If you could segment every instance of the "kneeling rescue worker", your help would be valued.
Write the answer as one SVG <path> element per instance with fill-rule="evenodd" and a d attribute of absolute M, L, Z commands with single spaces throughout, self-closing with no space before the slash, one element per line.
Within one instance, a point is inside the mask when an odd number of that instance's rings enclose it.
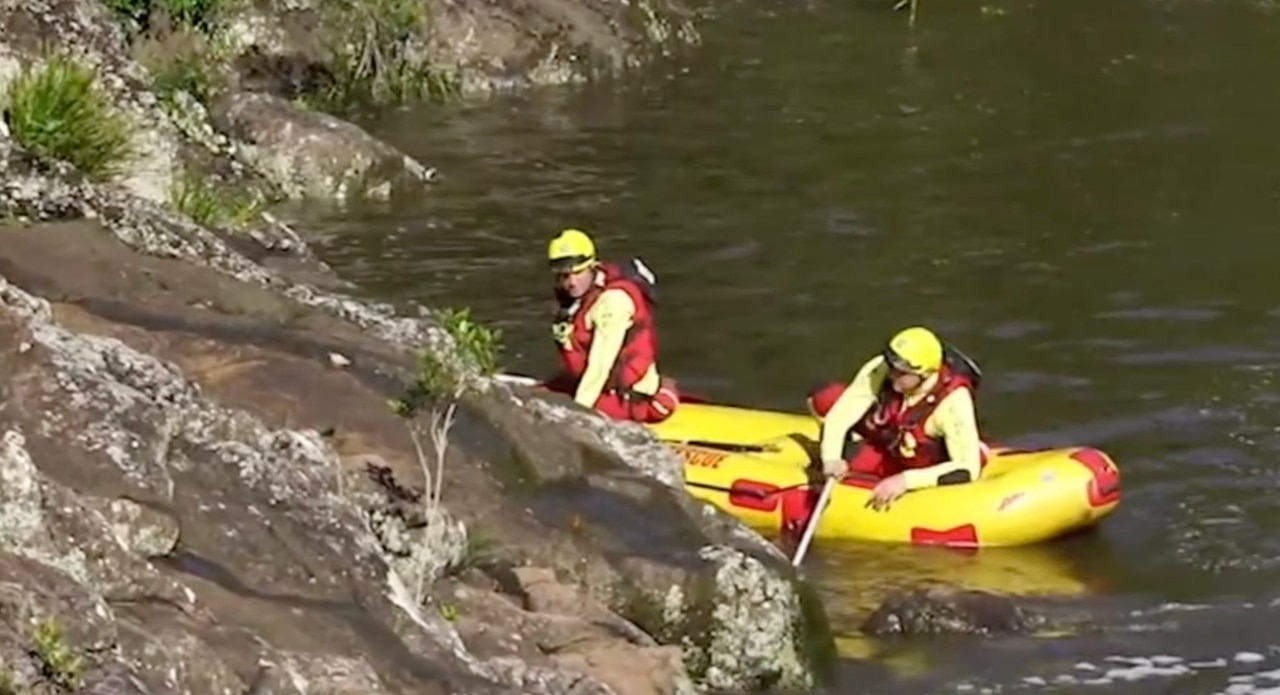
<path fill-rule="evenodd" d="M 652 308 L 654 276 L 638 258 L 622 265 L 597 261 L 595 243 L 581 230 L 565 229 L 549 241 L 548 260 L 556 279 L 555 292 L 558 304 L 552 332 L 562 361 L 562 372 L 547 386 L 572 396 L 577 403 L 615 419 L 654 423 L 667 419 L 678 408 L 679 398 L 673 382 L 659 375 L 657 367 L 657 341 Z"/>
<path fill-rule="evenodd" d="M 934 333 L 923 327 L 910 327 L 893 336 L 884 351 L 864 363 L 850 384 L 828 384 L 810 393 L 809 407 L 823 422 L 819 452 L 827 476 L 842 476 L 848 473 L 870 474 L 880 478 L 867 505 L 882 510 L 908 491 L 939 485 L 976 481 L 988 453 L 978 431 L 974 395 L 982 374 L 974 363 L 954 348 L 944 346 Z M 855 439 L 862 443 L 850 452 Z"/>

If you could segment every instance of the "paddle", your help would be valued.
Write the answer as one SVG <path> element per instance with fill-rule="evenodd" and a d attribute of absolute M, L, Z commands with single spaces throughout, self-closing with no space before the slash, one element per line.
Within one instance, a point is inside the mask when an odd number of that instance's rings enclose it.
<path fill-rule="evenodd" d="M 685 485 L 691 487 L 726 493 L 732 495 L 739 495 L 753 497 L 760 499 L 765 499 L 772 495 L 779 494 L 805 486 L 807 483 L 798 484 L 787 487 L 779 488 L 768 490 L 762 490 L 740 487 L 727 487 L 710 484 L 691 481 L 686 481 Z"/>
<path fill-rule="evenodd" d="M 827 478 L 816 505 L 792 561 L 793 567 L 799 567 L 816 531 L 820 517 L 834 488 L 836 478 L 832 476 Z"/>
<path fill-rule="evenodd" d="M 506 373 L 496 373 L 493 378 L 502 382 L 522 386 L 528 386 L 532 387 L 539 386 L 542 382 L 535 378 L 522 375 Z"/>
<path fill-rule="evenodd" d="M 664 439 L 663 441 L 668 444 L 690 446 L 737 453 L 761 453 L 777 451 L 778 447 L 760 444 L 743 444 L 705 440 Z"/>
<path fill-rule="evenodd" d="M 530 387 L 539 387 L 544 385 L 543 381 L 536 378 L 524 375 L 508 373 L 498 373 L 492 377 L 498 381 L 514 385 Z M 680 402 L 685 403 L 709 404 L 712 402 L 707 398 L 697 394 L 681 392 L 679 396 Z"/>

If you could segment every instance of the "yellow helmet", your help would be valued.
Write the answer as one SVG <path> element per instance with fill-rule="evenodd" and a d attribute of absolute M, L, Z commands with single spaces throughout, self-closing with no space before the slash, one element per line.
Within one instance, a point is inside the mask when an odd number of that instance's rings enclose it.
<path fill-rule="evenodd" d="M 548 247 L 548 260 L 553 271 L 558 273 L 569 272 L 579 272 L 593 265 L 596 261 L 596 251 L 594 243 L 587 234 L 577 229 L 565 229 L 550 240 Z"/>
<path fill-rule="evenodd" d="M 916 326 L 902 330 L 891 338 L 884 352 L 885 359 L 894 370 L 924 375 L 934 373 L 941 367 L 943 358 L 943 348 L 941 342 L 933 332 L 923 327 Z"/>

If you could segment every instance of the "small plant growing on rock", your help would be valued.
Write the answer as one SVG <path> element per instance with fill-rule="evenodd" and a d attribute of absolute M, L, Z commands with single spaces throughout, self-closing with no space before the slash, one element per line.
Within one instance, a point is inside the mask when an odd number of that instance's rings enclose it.
<path fill-rule="evenodd" d="M 426 347 L 419 351 L 414 382 L 405 397 L 391 402 L 392 409 L 406 420 L 424 478 L 424 489 L 421 498 L 425 520 L 430 524 L 439 519 L 443 485 L 443 474 L 451 430 L 454 424 L 459 400 L 474 387 L 476 378 L 493 374 L 496 370 L 501 349 L 501 331 L 475 323 L 467 309 L 446 309 L 438 313 L 439 325 L 450 338 L 451 346 Z M 425 410 L 428 414 L 429 425 L 427 431 L 434 454 L 434 461 L 425 451 L 419 417 Z M 421 577 L 416 597 L 420 602 L 423 592 Z"/>
<path fill-rule="evenodd" d="M 81 687 L 83 676 L 83 660 L 67 645 L 61 626 L 54 617 L 38 622 L 32 637 L 33 644 L 31 653 L 39 662 L 45 678 L 62 688 L 73 691 Z"/>
<path fill-rule="evenodd" d="M 396 105 L 424 99 L 446 100 L 456 92 L 457 86 L 454 80 L 427 65 L 423 55 L 422 35 L 427 24 L 425 5 L 419 0 L 330 0 L 327 17 L 330 30 L 335 37 L 333 81 L 321 99 L 335 110 L 347 110 L 363 105 Z"/>
<path fill-rule="evenodd" d="M 95 71 L 64 54 L 55 54 L 41 67 L 28 66 L 10 84 L 6 96 L 10 130 L 14 139 L 38 157 L 69 162 L 92 180 L 104 181 L 115 177 L 134 155 L 129 123 L 112 108 L 107 99 L 97 88 Z"/>
<path fill-rule="evenodd" d="M 0 695 L 19 695 L 13 674 L 7 665 L 0 661 Z"/>
<path fill-rule="evenodd" d="M 227 0 L 156 0 L 152 3 L 152 12 L 158 11 L 162 13 L 171 21 L 177 24 L 195 27 L 207 31 L 212 29 L 219 12 L 228 4 Z"/>
<path fill-rule="evenodd" d="M 191 218 L 200 225 L 243 229 L 259 217 L 263 208 L 263 202 L 251 195 L 236 193 L 213 185 L 202 178 L 188 175 L 175 183 L 170 192 L 170 203 L 175 210 Z"/>
<path fill-rule="evenodd" d="M 135 31 L 145 31 L 153 25 L 156 19 L 162 17 L 173 24 L 198 28 L 206 31 L 212 29 L 219 12 L 228 4 L 228 0 L 102 0 L 103 4 L 107 7 L 121 20 L 127 23 Z"/>
<path fill-rule="evenodd" d="M 152 87 L 158 98 L 169 108 L 174 108 L 176 93 L 185 92 L 202 104 L 207 105 L 223 85 L 223 80 L 214 67 L 218 51 L 213 41 L 200 32 L 186 28 L 180 28 L 172 31 L 154 32 L 136 42 L 133 49 L 134 57 L 149 70 L 152 76 Z"/>

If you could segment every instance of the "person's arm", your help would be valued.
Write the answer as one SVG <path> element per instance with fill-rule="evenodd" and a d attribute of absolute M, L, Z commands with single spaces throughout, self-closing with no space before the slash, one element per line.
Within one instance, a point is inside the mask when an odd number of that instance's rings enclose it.
<path fill-rule="evenodd" d="M 972 393 L 968 388 L 962 388 L 951 392 L 938 404 L 927 425 L 936 430 L 944 442 L 951 458 L 947 461 L 926 468 L 906 470 L 903 474 L 907 489 L 911 490 L 936 486 L 944 482 L 969 482 L 977 480 L 981 467 L 981 445 Z"/>
<path fill-rule="evenodd" d="M 593 332 L 587 367 L 576 388 L 575 401 L 587 408 L 593 408 L 603 390 L 634 318 L 635 306 L 628 293 L 618 288 L 602 292 L 591 307 L 585 319 L 588 326 Z"/>
<path fill-rule="evenodd" d="M 831 408 L 823 420 L 820 438 L 820 457 L 823 464 L 843 460 L 844 443 L 851 429 L 875 403 L 880 385 L 885 375 L 884 357 L 878 355 L 863 365 L 847 387 Z"/>

